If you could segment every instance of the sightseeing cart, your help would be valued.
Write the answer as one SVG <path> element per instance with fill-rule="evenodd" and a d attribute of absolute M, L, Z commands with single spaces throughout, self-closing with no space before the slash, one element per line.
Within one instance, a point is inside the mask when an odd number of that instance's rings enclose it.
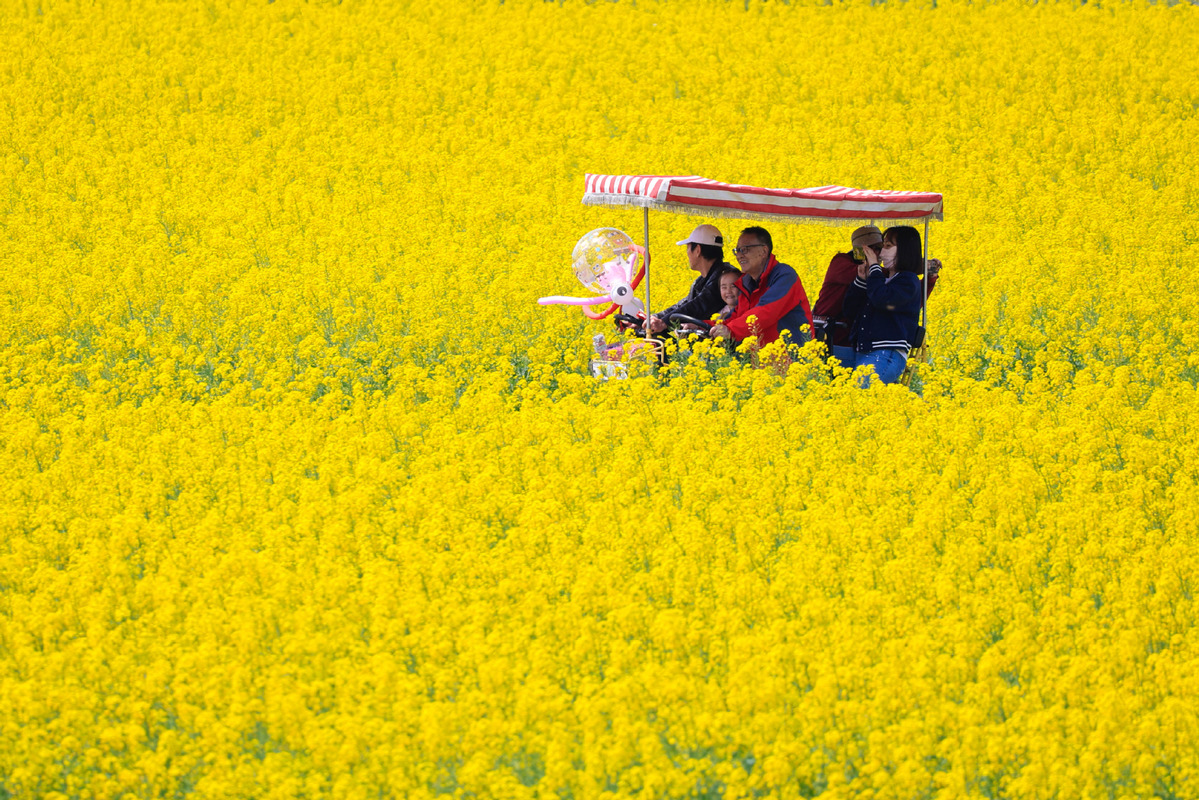
<path fill-rule="evenodd" d="M 803 224 L 864 225 L 923 224 L 924 231 L 922 241 L 926 275 L 929 256 L 929 222 L 943 219 L 942 194 L 928 192 L 863 190 L 840 186 L 827 186 L 803 189 L 775 189 L 725 183 L 696 176 L 610 175 L 586 173 L 583 204 L 642 210 L 644 244 L 636 249 L 643 260 L 637 279 L 624 284 L 619 288 L 634 291 L 644 282 L 644 300 L 636 303 L 638 314 L 646 318 L 652 314 L 651 277 L 649 266 L 649 213 L 651 209 L 693 216 L 764 220 Z M 622 298 L 610 294 L 590 299 L 591 304 L 612 302 L 605 314 L 613 314 L 618 306 L 627 313 L 632 306 L 616 302 Z M 905 384 L 909 379 L 913 365 L 925 361 L 927 342 L 922 342 L 909 356 L 909 367 L 903 378 Z M 656 339 L 642 337 L 643 347 L 632 352 L 661 353 L 661 343 Z M 924 288 L 920 327 L 927 329 L 927 281 L 922 281 Z M 600 317 L 584 308 L 590 318 Z"/>

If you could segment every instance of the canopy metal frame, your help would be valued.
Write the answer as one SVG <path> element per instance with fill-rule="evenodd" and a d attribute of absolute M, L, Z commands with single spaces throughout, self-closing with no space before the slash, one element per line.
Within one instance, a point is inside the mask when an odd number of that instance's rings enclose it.
<path fill-rule="evenodd" d="M 861 190 L 843 186 L 826 186 L 804 189 L 774 189 L 718 182 L 697 176 L 628 175 L 606 175 L 587 173 L 584 177 L 585 189 L 582 203 L 618 208 L 638 208 L 642 210 L 644 257 L 644 310 L 647 317 L 652 316 L 652 278 L 650 266 L 650 209 L 689 216 L 759 220 L 791 224 L 858 225 L 923 225 L 922 257 L 923 267 L 920 324 L 928 336 L 928 271 L 930 248 L 930 221 L 943 219 L 943 199 L 942 194 L 931 192 Z M 647 345 L 660 347 L 660 342 L 650 337 L 644 340 Z M 919 351 L 923 361 L 923 342 Z"/>

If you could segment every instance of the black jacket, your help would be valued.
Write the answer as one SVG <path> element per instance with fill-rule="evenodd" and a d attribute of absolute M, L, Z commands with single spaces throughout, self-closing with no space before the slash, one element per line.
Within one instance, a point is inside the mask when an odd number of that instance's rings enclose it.
<path fill-rule="evenodd" d="M 705 322 L 713 315 L 721 311 L 725 304 L 719 293 L 720 275 L 727 263 L 716 263 L 706 275 L 698 276 L 693 283 L 686 298 L 656 314 L 664 320 L 673 314 L 680 314 L 692 317 Z"/>

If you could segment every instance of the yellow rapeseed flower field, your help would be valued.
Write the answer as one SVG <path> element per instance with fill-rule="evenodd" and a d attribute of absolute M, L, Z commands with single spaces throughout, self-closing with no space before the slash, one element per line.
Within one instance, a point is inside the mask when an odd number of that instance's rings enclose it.
<path fill-rule="evenodd" d="M 1189 3 L 764 2 L 760 0 L 205 2 L 2 0 L 0 21 L 0 798 L 957 798 L 1193 798 L 1199 795 L 1199 281 L 1199 9 Z M 640 212 L 580 205 L 586 172 L 690 174 L 761 186 L 850 186 L 943 192 L 946 221 L 932 224 L 932 253 L 947 265 L 930 303 L 930 358 L 909 389 L 827 375 L 811 349 L 784 372 L 697 353 L 653 375 L 600 383 L 586 374 L 591 335 L 609 329 L 568 308 L 536 306 L 539 295 L 579 293 L 568 256 L 581 234 L 608 225 L 640 235 Z M 683 295 L 692 277 L 676 241 L 709 220 L 732 236 L 749 221 L 653 217 L 654 304 Z M 848 248 L 848 228 L 777 225 L 774 247 L 815 296 L 830 257 Z"/>

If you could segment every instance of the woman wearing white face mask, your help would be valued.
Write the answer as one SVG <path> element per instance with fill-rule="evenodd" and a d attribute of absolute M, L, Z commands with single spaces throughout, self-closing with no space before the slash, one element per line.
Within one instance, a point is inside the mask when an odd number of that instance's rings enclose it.
<path fill-rule="evenodd" d="M 853 353 L 846 353 L 844 348 L 836 348 L 844 366 L 855 367 L 870 364 L 882 383 L 894 383 L 903 374 L 908 354 L 917 344 L 920 311 L 923 300 L 923 291 L 920 275 L 923 270 L 923 258 L 919 232 L 911 227 L 901 226 L 886 230 L 880 250 L 865 248 L 865 262 L 859 266 L 858 277 L 845 293 L 844 314 L 854 320 L 851 335 Z M 930 270 L 941 265 L 930 261 Z"/>

